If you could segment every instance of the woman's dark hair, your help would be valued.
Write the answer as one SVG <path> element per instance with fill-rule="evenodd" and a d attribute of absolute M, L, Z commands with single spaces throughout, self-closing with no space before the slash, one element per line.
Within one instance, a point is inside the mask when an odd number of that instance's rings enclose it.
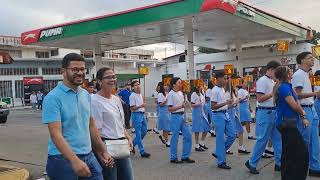
<path fill-rule="evenodd" d="M 106 72 L 104 71 L 114 70 L 112 68 L 108 67 L 105 67 L 101 68 L 97 71 L 96 78 L 101 81 L 102 81 L 104 73 Z"/>
<path fill-rule="evenodd" d="M 102 67 L 104 68 L 100 68 L 97 72 L 96 77 L 96 79 L 102 81 L 104 73 L 106 72 L 104 71 L 113 70 L 112 68 L 108 67 Z M 100 91 L 101 89 L 101 85 L 98 83 L 96 83 L 96 87 L 97 91 Z"/>
<path fill-rule="evenodd" d="M 95 85 L 93 81 L 92 81 L 88 83 L 88 87 L 93 86 L 94 88 Z"/>
<path fill-rule="evenodd" d="M 210 80 L 208 83 L 208 89 L 212 89 L 214 86 L 214 85 Z"/>
<path fill-rule="evenodd" d="M 280 84 L 282 82 L 284 82 L 288 80 L 289 68 L 285 66 L 278 66 L 280 67 L 276 68 L 274 73 L 277 80 L 279 80 Z"/>
<path fill-rule="evenodd" d="M 224 72 L 216 72 L 215 75 L 216 78 L 221 78 L 225 76 Z"/>
<path fill-rule="evenodd" d="M 314 75 L 315 76 L 320 76 L 320 70 L 317 70 Z"/>
<path fill-rule="evenodd" d="M 296 58 L 296 60 L 297 64 L 301 64 L 301 61 L 305 58 L 310 54 L 313 54 L 310 52 L 303 52 L 299 54 L 298 54 Z"/>
<path fill-rule="evenodd" d="M 195 92 L 196 92 L 196 94 L 200 96 L 200 92 L 201 93 L 199 88 L 195 87 L 192 88 L 192 93 Z"/>
<path fill-rule="evenodd" d="M 278 61 L 270 61 L 267 65 L 267 70 L 271 69 L 275 69 L 281 65 Z"/>
<path fill-rule="evenodd" d="M 180 77 L 174 77 L 171 81 L 171 85 L 172 89 L 174 84 L 175 85 L 180 79 Z"/>
<path fill-rule="evenodd" d="M 140 81 L 135 80 L 131 82 L 131 87 L 134 87 L 135 84 L 139 82 Z"/>
<path fill-rule="evenodd" d="M 159 82 L 158 84 L 159 88 L 159 92 L 157 93 L 163 93 L 161 94 L 165 95 L 164 83 L 163 82 Z"/>
<path fill-rule="evenodd" d="M 280 87 L 281 83 L 286 82 L 288 81 L 288 77 L 290 69 L 286 66 L 280 66 L 276 68 L 274 73 L 275 75 L 275 77 L 277 80 L 276 86 L 275 84 L 273 91 L 274 97 L 274 103 L 277 104 L 279 95 L 278 94 L 279 85 Z"/>
<path fill-rule="evenodd" d="M 70 53 L 68 54 L 63 57 L 62 64 L 62 68 L 68 68 L 69 66 L 71 61 L 80 61 L 85 62 L 85 61 L 84 57 L 79 54 L 75 53 Z"/>

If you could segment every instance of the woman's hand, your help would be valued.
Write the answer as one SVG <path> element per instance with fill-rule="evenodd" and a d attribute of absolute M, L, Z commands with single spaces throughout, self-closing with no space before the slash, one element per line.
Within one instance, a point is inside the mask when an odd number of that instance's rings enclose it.
<path fill-rule="evenodd" d="M 304 128 L 307 128 L 309 123 L 307 119 L 305 118 L 301 121 L 303 121 Z"/>
<path fill-rule="evenodd" d="M 133 147 L 133 143 L 131 139 L 128 139 L 129 150 L 132 151 L 134 146 Z"/>
<path fill-rule="evenodd" d="M 107 167 L 108 167 L 112 168 L 114 163 L 114 159 L 111 157 L 109 153 L 105 152 L 101 153 L 98 153 L 98 156 L 101 162 Z"/>

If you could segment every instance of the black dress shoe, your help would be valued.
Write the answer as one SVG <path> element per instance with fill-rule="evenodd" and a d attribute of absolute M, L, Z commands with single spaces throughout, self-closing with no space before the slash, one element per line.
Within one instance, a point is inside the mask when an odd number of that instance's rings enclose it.
<path fill-rule="evenodd" d="M 273 157 L 266 154 L 264 154 L 260 157 L 267 159 L 269 159 Z"/>
<path fill-rule="evenodd" d="M 309 176 L 318 177 L 320 177 L 320 171 L 316 171 L 316 170 L 309 169 Z"/>
<path fill-rule="evenodd" d="M 241 154 L 250 154 L 250 152 L 246 150 L 244 150 L 238 149 L 238 153 Z"/>
<path fill-rule="evenodd" d="M 200 152 L 206 151 L 200 146 L 199 148 L 195 147 L 195 151 Z"/>
<path fill-rule="evenodd" d="M 199 144 L 201 148 L 202 148 L 206 150 L 210 149 L 204 145 Z"/>
<path fill-rule="evenodd" d="M 210 154 L 215 158 L 217 159 L 219 157 L 214 153 Z"/>
<path fill-rule="evenodd" d="M 256 138 L 252 136 L 248 136 L 248 139 L 251 140 L 256 140 Z"/>
<path fill-rule="evenodd" d="M 184 163 L 195 163 L 195 161 L 189 158 L 184 158 L 186 159 L 182 159 L 180 160 Z"/>
<path fill-rule="evenodd" d="M 245 165 L 248 169 L 251 174 L 259 174 L 259 172 L 256 168 L 252 167 L 249 163 L 249 162 L 248 160 L 245 164 Z"/>
<path fill-rule="evenodd" d="M 274 170 L 275 171 L 276 171 L 280 172 L 281 170 L 281 166 L 275 165 Z"/>
<path fill-rule="evenodd" d="M 226 151 L 226 154 L 229 155 L 233 155 L 234 153 L 230 151 Z"/>
<path fill-rule="evenodd" d="M 265 152 L 267 154 L 274 155 L 274 152 L 272 151 L 270 151 L 266 149 Z"/>
<path fill-rule="evenodd" d="M 170 160 L 170 163 L 179 164 L 183 163 L 181 162 L 183 161 L 180 161 L 177 159 L 173 160 Z"/>
<path fill-rule="evenodd" d="M 162 143 L 165 144 L 166 144 L 166 140 L 161 136 L 163 135 L 160 135 L 158 136 Z"/>
<path fill-rule="evenodd" d="M 182 132 L 179 132 L 179 135 L 182 135 Z"/>
<path fill-rule="evenodd" d="M 210 132 L 211 137 L 216 137 L 216 134 L 214 132 Z"/>
<path fill-rule="evenodd" d="M 165 146 L 167 147 L 171 147 L 169 146 L 171 145 L 166 143 Z"/>
<path fill-rule="evenodd" d="M 223 164 L 218 165 L 218 168 L 223 169 L 229 170 L 232 168 L 225 163 L 221 163 Z"/>
<path fill-rule="evenodd" d="M 141 154 L 141 157 L 145 158 L 149 158 L 151 155 L 151 154 L 146 152 L 143 154 Z"/>

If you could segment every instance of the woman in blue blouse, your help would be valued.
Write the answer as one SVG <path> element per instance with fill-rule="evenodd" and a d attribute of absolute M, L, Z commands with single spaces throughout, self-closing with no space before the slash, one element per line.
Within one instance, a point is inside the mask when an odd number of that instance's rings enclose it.
<path fill-rule="evenodd" d="M 288 67 L 284 66 L 279 66 L 275 71 L 275 76 L 278 81 L 274 89 L 274 98 L 276 106 L 277 115 L 276 124 L 278 129 L 281 134 L 282 140 L 281 170 L 281 174 L 282 180 L 302 180 L 306 179 L 308 168 L 308 159 L 309 161 L 308 151 L 307 147 L 297 127 L 298 123 L 303 123 L 304 127 L 308 127 L 308 122 L 306 119 L 306 114 L 298 102 L 298 99 L 296 94 L 293 90 L 290 82 L 292 78 L 293 73 Z"/>

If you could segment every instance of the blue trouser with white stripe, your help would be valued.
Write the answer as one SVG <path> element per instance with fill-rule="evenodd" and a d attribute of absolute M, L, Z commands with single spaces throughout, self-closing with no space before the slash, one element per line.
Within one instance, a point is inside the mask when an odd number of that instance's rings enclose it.
<path fill-rule="evenodd" d="M 279 166 L 281 166 L 281 150 L 282 146 L 281 141 L 281 136 L 279 132 L 276 128 L 275 122 L 276 118 L 276 110 L 258 109 L 256 113 L 256 137 L 257 139 L 250 159 L 249 160 L 250 166 L 256 168 L 259 161 L 261 157 L 265 150 L 267 144 L 270 138 L 272 140 L 275 156 L 275 164 Z"/>
<path fill-rule="evenodd" d="M 170 117 L 171 117 L 171 121 L 170 119 L 171 125 L 171 129 L 172 135 L 170 143 L 170 160 L 177 160 L 178 158 L 178 151 L 177 153 L 178 146 L 179 134 L 180 130 L 182 132 L 183 140 L 182 155 L 181 159 L 185 159 L 190 157 L 191 153 L 192 143 L 192 135 L 190 131 L 189 124 L 186 122 L 184 120 L 183 114 L 176 114 L 172 113 Z"/>
<path fill-rule="evenodd" d="M 216 148 L 215 153 L 213 150 L 213 153 L 217 155 L 217 160 L 218 158 L 217 164 L 220 165 L 226 162 L 226 152 L 232 145 L 236 138 L 236 135 L 235 130 L 233 124 L 231 120 L 226 112 L 214 112 L 213 115 L 213 122 L 215 127 L 216 135 Z"/>
<path fill-rule="evenodd" d="M 139 149 L 141 155 L 145 153 L 144 148 L 142 141 L 145 136 L 147 132 L 147 124 L 146 120 L 145 115 L 144 113 L 134 112 L 133 112 L 131 116 L 133 125 L 135 129 L 135 137 L 133 141 L 133 145 L 135 146 L 137 145 Z"/>
<path fill-rule="evenodd" d="M 309 126 L 305 128 L 304 129 L 303 124 L 301 120 L 298 122 L 298 128 L 304 139 L 307 145 L 309 152 L 309 168 L 313 170 L 320 171 L 320 163 L 319 138 L 318 140 L 319 132 L 319 119 L 314 107 L 303 107 L 303 108 L 306 113 L 306 117 L 309 123 Z"/>

